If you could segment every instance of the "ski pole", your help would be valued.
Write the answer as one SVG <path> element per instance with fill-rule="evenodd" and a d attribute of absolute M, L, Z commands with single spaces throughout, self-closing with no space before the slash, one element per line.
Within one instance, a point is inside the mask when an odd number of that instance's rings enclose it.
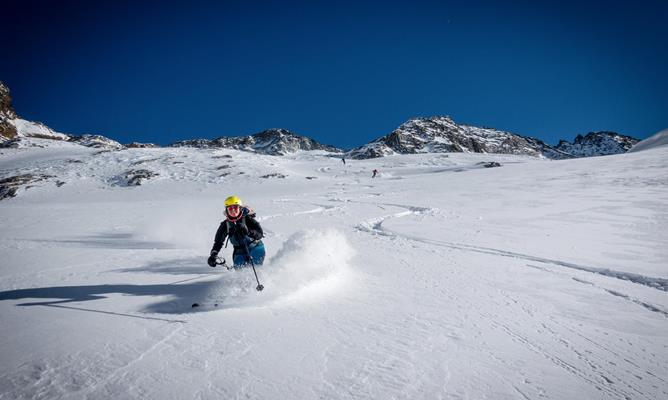
<path fill-rule="evenodd" d="M 256 280 L 258 284 L 256 288 L 257 291 L 261 291 L 265 288 L 264 287 L 259 281 L 252 257 L 248 248 L 245 238 L 243 238 L 243 242 L 246 250 L 246 253 L 250 261 Z"/>
<path fill-rule="evenodd" d="M 224 266 L 227 270 L 230 270 L 230 266 L 226 264 L 226 260 L 225 259 L 218 256 L 216 258 L 216 265 L 220 265 Z"/>

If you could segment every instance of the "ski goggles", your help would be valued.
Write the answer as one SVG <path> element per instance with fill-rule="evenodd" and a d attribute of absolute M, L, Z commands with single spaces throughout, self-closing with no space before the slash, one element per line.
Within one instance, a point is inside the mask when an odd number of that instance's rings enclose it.
<path fill-rule="evenodd" d="M 231 214 L 236 214 L 240 211 L 241 207 L 242 206 L 236 205 L 231 205 L 226 207 L 227 211 L 233 213 Z"/>

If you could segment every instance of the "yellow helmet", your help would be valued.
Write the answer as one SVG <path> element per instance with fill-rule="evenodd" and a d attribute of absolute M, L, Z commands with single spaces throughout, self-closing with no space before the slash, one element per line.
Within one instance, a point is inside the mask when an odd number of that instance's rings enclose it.
<path fill-rule="evenodd" d="M 233 205 L 243 206 L 241 199 L 238 197 L 233 195 L 226 198 L 224 203 L 226 208 L 227 207 Z"/>

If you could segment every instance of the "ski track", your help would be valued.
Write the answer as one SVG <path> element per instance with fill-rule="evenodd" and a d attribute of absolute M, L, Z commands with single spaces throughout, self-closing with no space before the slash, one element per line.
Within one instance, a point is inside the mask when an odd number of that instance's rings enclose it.
<path fill-rule="evenodd" d="M 382 226 L 383 222 L 391 218 L 401 218 L 411 215 L 428 213 L 437 210 L 435 209 L 397 204 L 383 204 L 383 205 L 407 209 L 404 211 L 368 219 L 356 225 L 356 229 L 362 231 L 392 238 L 399 237 L 417 242 L 460 250 L 520 259 L 554 265 L 614 278 L 649 287 L 657 290 L 668 291 L 668 279 L 659 278 L 601 268 L 589 267 L 567 262 L 497 249 L 443 241 L 413 236 L 386 229 Z M 668 318 L 668 312 L 660 307 L 617 291 L 600 287 L 592 284 L 610 294 L 636 304 L 649 311 L 657 313 Z"/>
<path fill-rule="evenodd" d="M 426 208 L 418 208 L 410 206 L 405 206 L 393 204 L 385 204 L 391 206 L 407 208 L 407 211 L 397 213 L 374 218 L 363 221 L 356 226 L 358 230 L 385 236 L 394 237 L 400 237 L 418 242 L 461 250 L 521 259 L 564 267 L 588 272 L 627 281 L 646 286 L 661 291 L 668 292 L 668 279 L 652 277 L 633 273 L 617 271 L 605 268 L 590 267 L 562 261 L 498 249 L 471 245 L 460 243 L 442 241 L 409 235 L 386 229 L 381 224 L 389 218 L 399 218 L 414 214 L 424 213 L 432 209 Z"/>
<path fill-rule="evenodd" d="M 601 392 L 607 397 L 627 399 L 635 398 L 654 399 L 643 392 L 643 379 L 667 382 L 649 371 L 644 371 L 645 377 L 638 375 L 642 369 L 627 356 L 623 356 L 615 351 L 613 347 L 599 344 L 594 340 L 552 319 L 548 320 L 557 326 L 552 328 L 545 322 L 541 322 L 542 330 L 549 334 L 549 344 L 545 346 L 521 333 L 526 327 L 519 330 L 514 328 L 509 324 L 496 318 L 495 314 L 482 311 L 479 313 L 496 328 L 524 347 L 544 358 L 562 370 Z M 381 225 L 388 219 L 427 213 L 434 209 L 396 204 L 382 204 L 393 207 L 404 208 L 404 211 L 368 219 L 357 224 L 355 228 L 361 231 L 391 238 L 402 238 L 426 244 L 505 257 L 515 258 L 552 265 L 619 279 L 663 291 L 668 290 L 668 280 L 606 269 L 583 266 L 571 263 L 502 250 L 423 238 L 388 230 Z M 641 306 L 650 311 L 668 318 L 668 312 L 656 306 L 611 289 L 607 289 L 587 281 L 571 277 L 575 281 L 593 286 L 612 295 Z M 614 355 L 616 360 L 622 360 L 629 365 L 624 376 L 615 375 L 613 370 L 617 365 L 599 353 L 592 353 L 590 345 L 594 345 L 600 351 Z M 589 345 L 584 347 L 568 341 L 565 335 L 557 332 L 557 328 L 582 339 Z M 523 398 L 532 398 L 528 394 L 511 384 L 512 388 Z M 532 319 L 537 311 L 533 311 L 525 304 L 522 308 Z M 651 353 L 652 363 L 659 368 L 663 361 L 655 359 L 656 355 Z M 519 301 L 504 293 L 503 296 L 515 304 Z M 504 360 L 491 353 L 491 357 L 504 364 Z M 489 281 L 489 287 L 501 292 L 493 283 Z M 553 350 L 562 348 L 567 357 Z M 577 360 L 580 365 L 576 365 L 571 359 Z M 534 389 L 540 394 L 539 387 Z M 543 270 L 547 269 L 528 265 Z M 609 363 L 612 369 L 608 368 Z"/>
<path fill-rule="evenodd" d="M 155 342 L 145 350 L 141 352 L 133 359 L 126 364 L 109 373 L 103 380 L 89 387 L 80 394 L 83 396 L 88 397 L 98 390 L 103 390 L 105 386 L 114 381 L 122 381 L 126 383 L 128 382 L 127 375 L 132 372 L 132 366 L 144 359 L 149 354 L 155 351 L 166 343 L 184 328 L 184 324 L 180 324 L 163 338 L 160 340 Z M 99 396 L 92 396 L 95 398 Z"/>
<path fill-rule="evenodd" d="M 637 396 L 647 399 L 653 399 L 641 390 L 646 380 L 654 380 L 658 384 L 666 382 L 649 371 L 644 370 L 628 358 L 642 357 L 646 363 L 652 364 L 656 368 L 662 369 L 662 358 L 653 353 L 644 356 L 636 353 L 623 355 L 616 351 L 614 344 L 594 340 L 583 334 L 576 328 L 570 327 L 568 322 L 550 317 L 546 319 L 535 319 L 541 313 L 532 303 L 509 294 L 484 277 L 478 276 L 477 281 L 485 281 L 487 288 L 491 288 L 506 300 L 506 307 L 510 306 L 519 311 L 514 315 L 525 315 L 526 319 L 519 318 L 511 321 L 497 317 L 503 313 L 492 310 L 483 310 L 479 313 L 494 327 L 510 337 L 519 344 L 544 358 L 567 373 L 613 398 L 637 398 Z M 610 354 L 617 360 L 628 365 L 623 370 L 623 375 L 613 371 L 620 369 L 615 362 L 610 361 Z M 514 367 L 491 352 L 490 355 L 507 368 Z M 490 293 L 480 291 L 488 296 L 491 304 L 503 307 Z M 524 333 L 533 331 L 540 334 L 532 338 Z M 577 338 L 585 341 L 578 343 Z M 537 393 L 541 390 L 535 387 Z M 645 373 L 645 377 L 638 374 Z"/>
<path fill-rule="evenodd" d="M 389 231 L 382 227 L 383 222 L 391 218 L 400 218 L 412 215 L 417 215 L 430 213 L 437 210 L 433 208 L 412 206 L 387 203 L 374 203 L 372 204 L 384 210 L 382 206 L 404 208 L 404 211 L 373 218 L 360 222 L 355 226 L 358 230 L 385 236 L 394 237 L 398 236 L 396 233 Z M 369 204 L 369 203 L 357 201 L 357 203 L 365 204 Z"/>
<path fill-rule="evenodd" d="M 325 393 L 333 393 L 323 398 L 378 398 L 389 391 L 393 393 L 392 398 L 423 398 L 425 392 L 432 393 L 436 399 L 444 389 L 433 383 L 440 381 L 436 377 L 443 377 L 442 369 L 446 368 L 429 357 L 448 346 L 447 342 L 455 339 L 443 334 L 448 328 L 432 325 L 431 321 L 411 315 L 402 319 L 378 318 L 371 321 L 356 321 L 354 329 L 347 328 L 337 332 L 338 339 L 323 350 L 323 366 L 319 375 L 326 388 Z M 359 337 L 382 337 L 383 340 L 369 342 L 360 346 Z M 343 372 L 339 370 L 341 365 L 351 366 Z"/>
<path fill-rule="evenodd" d="M 514 327 L 509 323 L 499 319 L 493 314 L 482 312 L 485 317 L 489 319 L 494 326 L 502 331 L 524 347 L 546 359 L 554 365 L 600 391 L 605 392 L 607 397 L 626 398 L 631 398 L 631 394 L 626 390 L 629 389 L 637 395 L 641 395 L 645 398 L 651 399 L 636 387 L 633 383 L 642 383 L 642 378 L 636 379 L 637 382 L 629 382 L 625 377 L 617 376 L 604 365 L 606 359 L 594 353 L 587 347 L 582 347 L 576 343 L 569 342 L 564 334 L 557 332 L 557 327 L 562 328 L 563 326 L 553 319 L 539 323 L 543 329 L 539 338 L 540 342 L 523 333 L 527 331 L 526 326 Z M 533 310 L 525 304 L 519 307 L 532 319 L 537 310 Z M 516 299 L 506 294 L 502 295 L 511 301 L 518 304 Z M 556 325 L 552 328 L 550 324 Z M 498 289 L 497 292 L 504 292 Z"/>
<path fill-rule="evenodd" d="M 113 382 L 123 382 L 122 386 L 128 390 L 133 390 L 127 384 L 128 375 L 133 374 L 133 366 L 170 340 L 186 325 L 180 322 L 179 325 L 161 339 L 150 344 L 145 350 L 141 351 L 132 359 L 126 362 L 114 358 L 114 354 L 121 350 L 125 353 L 128 349 L 123 347 L 119 348 L 107 344 L 102 348 L 94 351 L 84 350 L 63 359 L 46 359 L 35 362 L 26 362 L 16 368 L 23 373 L 17 374 L 15 370 L 0 377 L 0 384 L 3 388 L 0 399 L 24 399 L 79 398 L 100 398 L 93 394 Z M 112 390 L 108 395 L 114 395 Z"/>
<path fill-rule="evenodd" d="M 381 317 L 342 326 L 331 335 L 336 339 L 322 349 L 319 376 L 322 389 L 311 389 L 312 398 L 378 398 L 387 393 L 393 398 L 457 398 L 469 396 L 449 392 L 442 382 L 449 382 L 448 364 L 435 366 L 429 357 L 440 352 L 436 360 L 449 359 L 443 353 L 452 352 L 451 358 L 457 360 L 457 346 L 449 345 L 460 340 L 459 330 L 475 335 L 490 330 L 549 362 L 553 366 L 609 398 L 630 399 L 656 399 L 642 390 L 652 385 L 657 391 L 668 382 L 664 378 L 639 366 L 649 364 L 659 371 L 664 370 L 665 360 L 659 355 L 646 351 L 642 343 L 620 347 L 613 341 L 624 338 L 603 338 L 580 330 L 571 322 L 550 317 L 538 318 L 541 311 L 528 300 L 508 293 L 484 276 L 463 269 L 458 272 L 467 275 L 466 283 L 479 288 L 475 293 L 485 296 L 486 309 L 462 296 L 456 297 L 460 314 L 476 310 L 472 316 L 456 314 L 447 320 L 414 315 L 398 319 Z M 259 340 L 247 337 L 242 329 L 233 342 L 222 339 L 214 326 L 195 331 L 184 323 L 197 318 L 194 314 L 185 321 L 175 320 L 177 326 L 157 340 L 142 344 L 145 350 L 137 351 L 125 343 L 120 349 L 125 356 L 133 353 L 132 359 L 113 367 L 95 365 L 119 350 L 107 344 L 101 351 L 93 354 L 82 351 L 65 359 L 45 360 L 35 364 L 26 363 L 17 367 L 25 373 L 10 372 L 0 377 L 0 385 L 6 388 L 9 383 L 15 390 L 0 393 L 1 399 L 27 395 L 31 398 L 77 397 L 88 398 L 109 397 L 122 393 L 129 397 L 155 398 L 163 385 L 171 382 L 174 363 L 200 372 L 206 385 L 192 394 L 192 398 L 256 398 L 258 393 L 254 386 L 258 380 L 248 362 L 235 371 L 238 380 L 232 388 L 221 378 L 219 369 L 254 355 Z M 398 208 L 403 210 L 360 221 L 354 226 L 355 230 L 392 239 L 401 238 L 422 244 L 540 263 L 547 266 L 526 265 L 546 272 L 559 274 L 666 317 L 668 312 L 642 300 L 559 271 L 565 268 L 617 279 L 668 293 L 668 279 L 582 265 L 499 249 L 431 239 L 401 233 L 385 228 L 382 223 L 391 219 L 435 213 L 438 209 L 399 204 L 367 202 L 358 199 L 380 197 L 382 193 L 361 193 L 354 199 L 341 199 L 347 192 L 346 184 L 329 194 L 329 202 L 344 202 L 343 206 L 326 205 L 296 199 L 282 199 L 274 201 L 295 203 L 315 208 L 258 217 L 260 221 L 345 210 L 348 203 L 363 204 L 380 208 Z M 533 399 L 547 397 L 540 382 L 523 381 L 521 385 L 494 371 L 482 369 L 520 398 Z M 496 353 L 500 348 L 483 342 L 479 348 L 500 367 L 524 376 L 512 359 Z M 162 366 L 142 377 L 136 370 L 146 359 L 168 355 Z M 475 329 L 443 323 L 457 318 L 466 319 Z M 430 282 L 429 272 L 414 270 L 412 278 Z M 376 341 L 365 341 L 362 348 L 354 340 L 358 336 L 382 338 Z M 274 381 L 266 383 L 278 394 L 287 389 Z M 502 317 L 509 306 L 518 317 L 507 321 Z M 178 284 L 210 276 L 203 274 L 171 283 Z M 193 347 L 182 344 L 196 340 L 208 344 Z M 87 244 L 77 240 L 63 240 L 61 244 Z M 155 162 L 161 159 L 141 159 L 134 164 Z M 442 304 L 433 304 L 434 309 L 442 313 Z M 330 172 L 331 167 L 321 167 L 318 172 Z M 341 366 L 355 366 L 342 373 Z M 76 267 L 68 265 L 48 272 Z M 146 335 L 160 336 L 146 329 Z M 489 385 L 487 393 L 499 387 Z M 398 259 L 408 266 L 410 261 Z M 337 321 L 328 321 L 333 327 Z"/>
<path fill-rule="evenodd" d="M 573 280 L 580 283 L 592 286 L 598 289 L 600 289 L 616 297 L 619 297 L 623 299 L 631 302 L 635 304 L 639 305 L 648 310 L 652 312 L 658 313 L 664 316 L 664 317 L 668 317 L 668 312 L 656 306 L 638 299 L 614 290 L 605 288 L 601 286 L 591 282 L 576 277 L 572 277 Z"/>
<path fill-rule="evenodd" d="M 296 200 L 288 199 L 275 200 L 277 201 L 304 204 L 315 206 L 317 208 L 311 209 L 298 211 L 287 213 L 280 213 L 267 215 L 258 217 L 257 220 L 261 222 L 277 218 L 292 217 L 302 215 L 322 213 L 333 211 L 341 210 L 345 207 L 340 206 L 324 205 Z"/>
<path fill-rule="evenodd" d="M 414 241 L 461 250 L 521 259 L 549 264 L 587 272 L 630 282 L 663 291 L 668 291 L 668 279 L 658 278 L 632 273 L 616 271 L 608 269 L 584 266 L 572 263 L 503 250 L 424 238 L 405 234 L 386 229 L 382 226 L 383 222 L 391 218 L 400 218 L 412 215 L 429 213 L 437 210 L 430 208 L 388 203 L 374 203 L 377 207 L 387 206 L 407 209 L 404 211 L 364 220 L 355 226 L 358 230 L 388 237 L 400 237 Z M 668 312 L 660 307 L 614 290 L 603 288 L 592 283 L 590 284 L 604 290 L 610 294 L 632 302 L 652 312 L 668 317 Z"/>
<path fill-rule="evenodd" d="M 566 276 L 576 282 L 594 287 L 614 296 L 639 305 L 649 311 L 661 314 L 663 316 L 668 318 L 668 311 L 665 310 L 657 306 L 628 295 L 622 293 L 618 291 L 606 288 L 584 279 L 568 275 Z M 526 266 L 550 273 L 558 273 L 551 269 L 534 265 L 528 264 Z"/>

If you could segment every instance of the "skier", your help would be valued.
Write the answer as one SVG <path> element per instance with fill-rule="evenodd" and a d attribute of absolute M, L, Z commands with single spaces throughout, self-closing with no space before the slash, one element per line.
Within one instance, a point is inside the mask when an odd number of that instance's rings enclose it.
<path fill-rule="evenodd" d="M 373 173 L 372 178 L 375 178 L 377 176 L 378 172 L 378 171 L 379 170 L 375 169 L 371 172 Z"/>
<path fill-rule="evenodd" d="M 341 157 L 343 158 L 341 159 L 344 166 L 346 164 L 345 157 Z"/>
<path fill-rule="evenodd" d="M 265 249 L 262 241 L 263 231 L 259 223 L 255 218 L 256 214 L 250 208 L 243 206 L 241 199 L 236 196 L 230 196 L 225 201 L 225 210 L 226 220 L 221 223 L 216 233 L 213 247 L 207 262 L 210 267 L 215 267 L 217 257 L 224 243 L 226 238 L 231 242 L 234 248 L 233 255 L 233 264 L 234 268 L 238 268 L 246 266 L 251 263 L 251 257 L 253 265 L 262 265 L 265 257 Z"/>

